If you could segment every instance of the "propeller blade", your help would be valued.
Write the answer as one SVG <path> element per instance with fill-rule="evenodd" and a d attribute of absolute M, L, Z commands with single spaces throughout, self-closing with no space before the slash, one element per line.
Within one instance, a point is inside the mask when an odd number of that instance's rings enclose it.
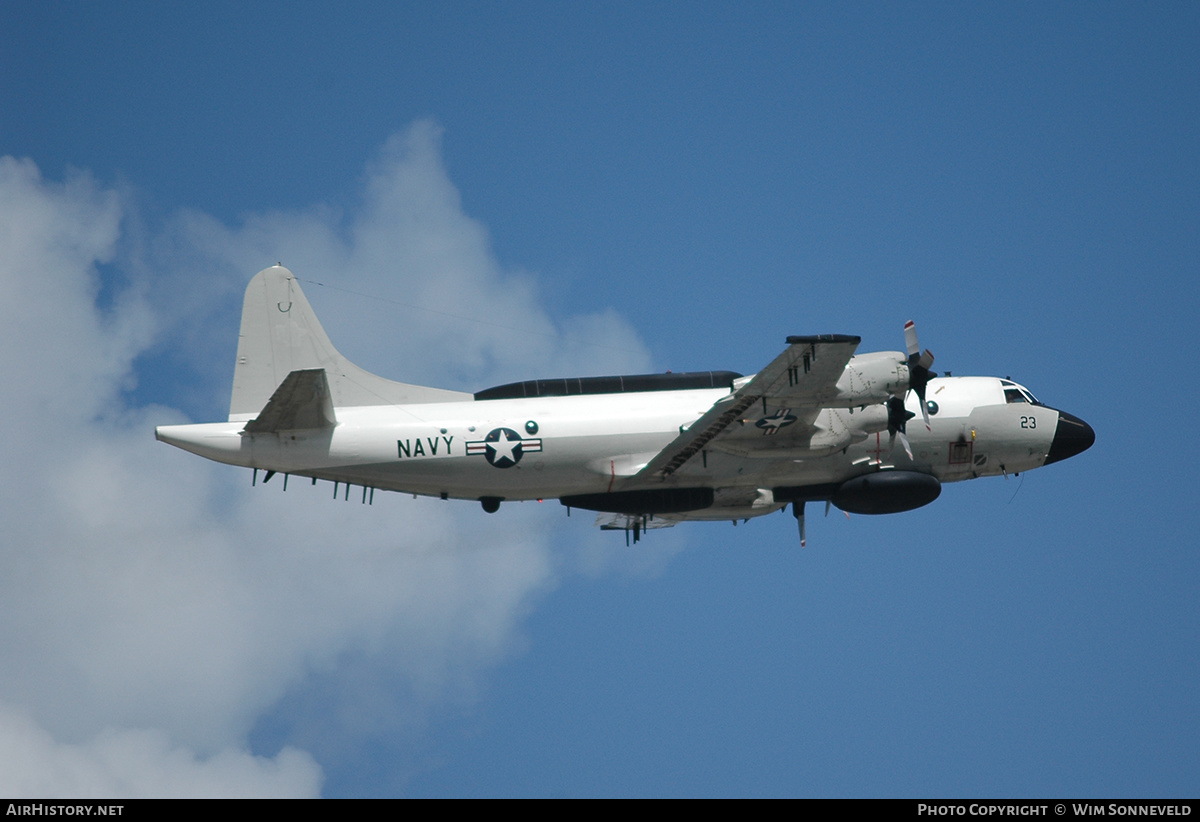
<path fill-rule="evenodd" d="M 894 439 L 896 432 L 906 432 L 906 422 L 916 416 L 914 413 L 907 410 L 904 405 L 904 401 L 899 397 L 893 395 L 888 401 L 886 405 L 888 416 L 887 429 Z"/>
<path fill-rule="evenodd" d="M 907 411 L 901 398 L 893 396 L 888 400 L 886 407 L 888 415 L 889 451 L 893 451 L 898 436 L 910 460 L 914 459 L 913 454 L 905 433 L 907 421 L 915 416 L 914 412 Z"/>
<path fill-rule="evenodd" d="M 899 397 L 893 395 L 888 401 L 886 406 L 888 414 L 888 419 L 887 424 L 889 433 L 893 433 L 897 431 L 904 431 L 907 421 L 913 418 L 915 414 L 906 410 L 903 400 Z"/>
<path fill-rule="evenodd" d="M 937 374 L 929 369 L 934 361 L 934 354 L 927 349 L 921 354 L 914 321 L 910 320 L 905 325 L 905 333 L 910 377 L 909 381 L 911 389 L 915 391 L 920 401 L 921 412 L 927 431 L 931 429 L 925 393 L 926 385 Z"/>

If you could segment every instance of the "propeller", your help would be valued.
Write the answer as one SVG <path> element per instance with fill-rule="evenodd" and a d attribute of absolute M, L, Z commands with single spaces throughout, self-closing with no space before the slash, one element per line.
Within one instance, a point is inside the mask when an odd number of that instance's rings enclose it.
<path fill-rule="evenodd" d="M 909 370 L 910 376 L 910 388 L 916 392 L 919 399 L 923 419 L 927 430 L 931 430 L 925 392 L 928 382 L 937 375 L 929 369 L 935 359 L 933 353 L 927 349 L 921 354 L 914 322 L 909 320 L 904 327 L 907 349 Z M 890 400 L 889 402 L 889 432 L 891 428 Z M 903 431 L 902 426 L 899 430 Z"/>
<path fill-rule="evenodd" d="M 915 413 L 906 410 L 902 399 L 893 395 L 887 402 L 889 442 L 889 449 L 894 449 L 896 437 L 899 438 L 910 460 L 913 460 L 913 453 L 905 433 L 907 421 L 915 417 Z"/>

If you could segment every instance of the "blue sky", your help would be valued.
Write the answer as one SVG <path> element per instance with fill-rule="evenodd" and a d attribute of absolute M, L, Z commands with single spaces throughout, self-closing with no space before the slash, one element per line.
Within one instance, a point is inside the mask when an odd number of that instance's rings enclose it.
<path fill-rule="evenodd" d="M 5 540 L 0 560 L 0 792 L 32 795 L 239 794 L 405 795 L 1195 796 L 1200 788 L 1198 484 L 1185 445 L 1198 395 L 1194 371 L 1200 167 L 1200 15 L 1193 4 L 281 4 L 15 3 L 0 5 L 0 330 L 13 370 L 0 392 L 8 429 L 0 444 Z M 810 517 L 807 550 L 799 550 L 792 516 L 656 531 L 634 549 L 555 504 L 507 506 L 490 518 L 475 505 L 386 496 L 369 508 L 328 500 L 328 488 L 250 488 L 248 472 L 208 464 L 153 442 L 153 424 L 218 420 L 226 413 L 242 288 L 256 271 L 280 259 L 299 276 L 334 343 L 356 363 L 391 378 L 472 390 L 513 379 L 642 370 L 759 369 L 790 334 L 858 333 L 864 351 L 901 348 L 903 321 L 915 319 L 941 370 L 1012 377 L 1096 428 L 1097 445 L 1081 456 L 1020 477 L 948 485 L 935 505 L 892 517 Z"/>

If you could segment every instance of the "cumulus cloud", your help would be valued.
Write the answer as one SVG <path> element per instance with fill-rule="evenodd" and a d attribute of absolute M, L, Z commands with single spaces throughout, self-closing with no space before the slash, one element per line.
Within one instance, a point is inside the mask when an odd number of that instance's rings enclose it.
<path fill-rule="evenodd" d="M 84 744 L 62 744 L 26 716 L 10 709 L 0 709 L 0 770 L 4 774 L 3 784 L 12 794 L 32 797 L 65 796 L 97 798 L 144 797 L 316 797 L 319 793 L 322 771 L 309 754 L 288 747 L 273 759 L 253 756 L 243 751 L 226 750 L 202 760 L 191 751 L 171 744 L 166 733 L 158 730 L 106 730 Z"/>
<path fill-rule="evenodd" d="M 463 212 L 460 194 L 447 176 L 441 160 L 441 129 L 432 122 L 420 122 L 391 138 L 369 167 L 362 202 L 349 217 L 323 207 L 248 216 L 241 226 L 228 227 L 202 214 L 183 213 L 171 224 L 170 239 L 155 247 L 157 272 L 170 267 L 171 275 L 158 281 L 179 293 L 163 295 L 159 303 L 179 306 L 174 326 L 182 330 L 211 319 L 206 312 L 197 312 L 190 295 L 209 302 L 215 276 L 227 283 L 214 288 L 239 298 L 251 263 L 254 271 L 280 261 L 306 284 L 306 293 L 341 352 L 367 370 L 407 382 L 478 391 L 486 380 L 515 380 L 529 377 L 621 373 L 648 368 L 649 359 L 634 330 L 615 311 L 606 310 L 553 322 L 540 307 L 537 278 L 524 271 L 503 268 L 492 253 L 487 228 Z"/>
<path fill-rule="evenodd" d="M 368 172 L 361 205 L 349 216 L 323 207 L 248 216 L 234 227 L 197 213 L 179 213 L 153 233 L 122 233 L 138 216 L 129 198 L 79 172 L 60 182 L 44 180 L 31 161 L 0 157 L 0 333 L 9 373 L 0 390 L 4 539 L 0 559 L 0 792 L 16 795 L 313 795 L 322 784 L 319 762 L 359 735 L 416 723 L 433 706 L 472 695 L 480 672 L 514 650 L 522 617 L 561 571 L 550 548 L 554 520 L 535 506 L 507 506 L 493 519 L 461 504 L 378 495 L 374 506 L 328 500 L 329 485 L 247 489 L 247 472 L 203 461 L 153 442 L 153 425 L 187 421 L 193 402 L 208 411 L 227 402 L 241 288 L 255 271 L 280 259 L 302 277 L 345 289 L 324 300 L 318 287 L 305 287 L 336 345 L 366 368 L 406 381 L 465 388 L 532 375 L 643 370 L 647 359 L 638 338 L 613 311 L 554 323 L 539 306 L 536 277 L 505 269 L 494 257 L 485 228 L 467 215 L 442 166 L 437 126 L 420 122 L 390 140 Z M 322 691 L 320 710 L 297 707 L 293 727 L 321 714 L 321 725 L 295 731 L 306 750 L 286 745 L 254 756 L 247 742 L 256 723 L 287 699 Z M 344 291 L 375 296 L 376 316 Z M 591 346 L 560 328 L 584 329 Z"/>

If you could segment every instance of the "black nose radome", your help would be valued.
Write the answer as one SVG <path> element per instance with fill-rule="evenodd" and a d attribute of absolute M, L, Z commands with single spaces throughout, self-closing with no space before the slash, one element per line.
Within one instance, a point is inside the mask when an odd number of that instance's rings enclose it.
<path fill-rule="evenodd" d="M 1081 419 L 1065 412 L 1059 411 L 1059 419 L 1049 453 L 1044 464 L 1047 465 L 1077 455 L 1092 446 L 1095 441 L 1095 432 L 1088 424 Z"/>

